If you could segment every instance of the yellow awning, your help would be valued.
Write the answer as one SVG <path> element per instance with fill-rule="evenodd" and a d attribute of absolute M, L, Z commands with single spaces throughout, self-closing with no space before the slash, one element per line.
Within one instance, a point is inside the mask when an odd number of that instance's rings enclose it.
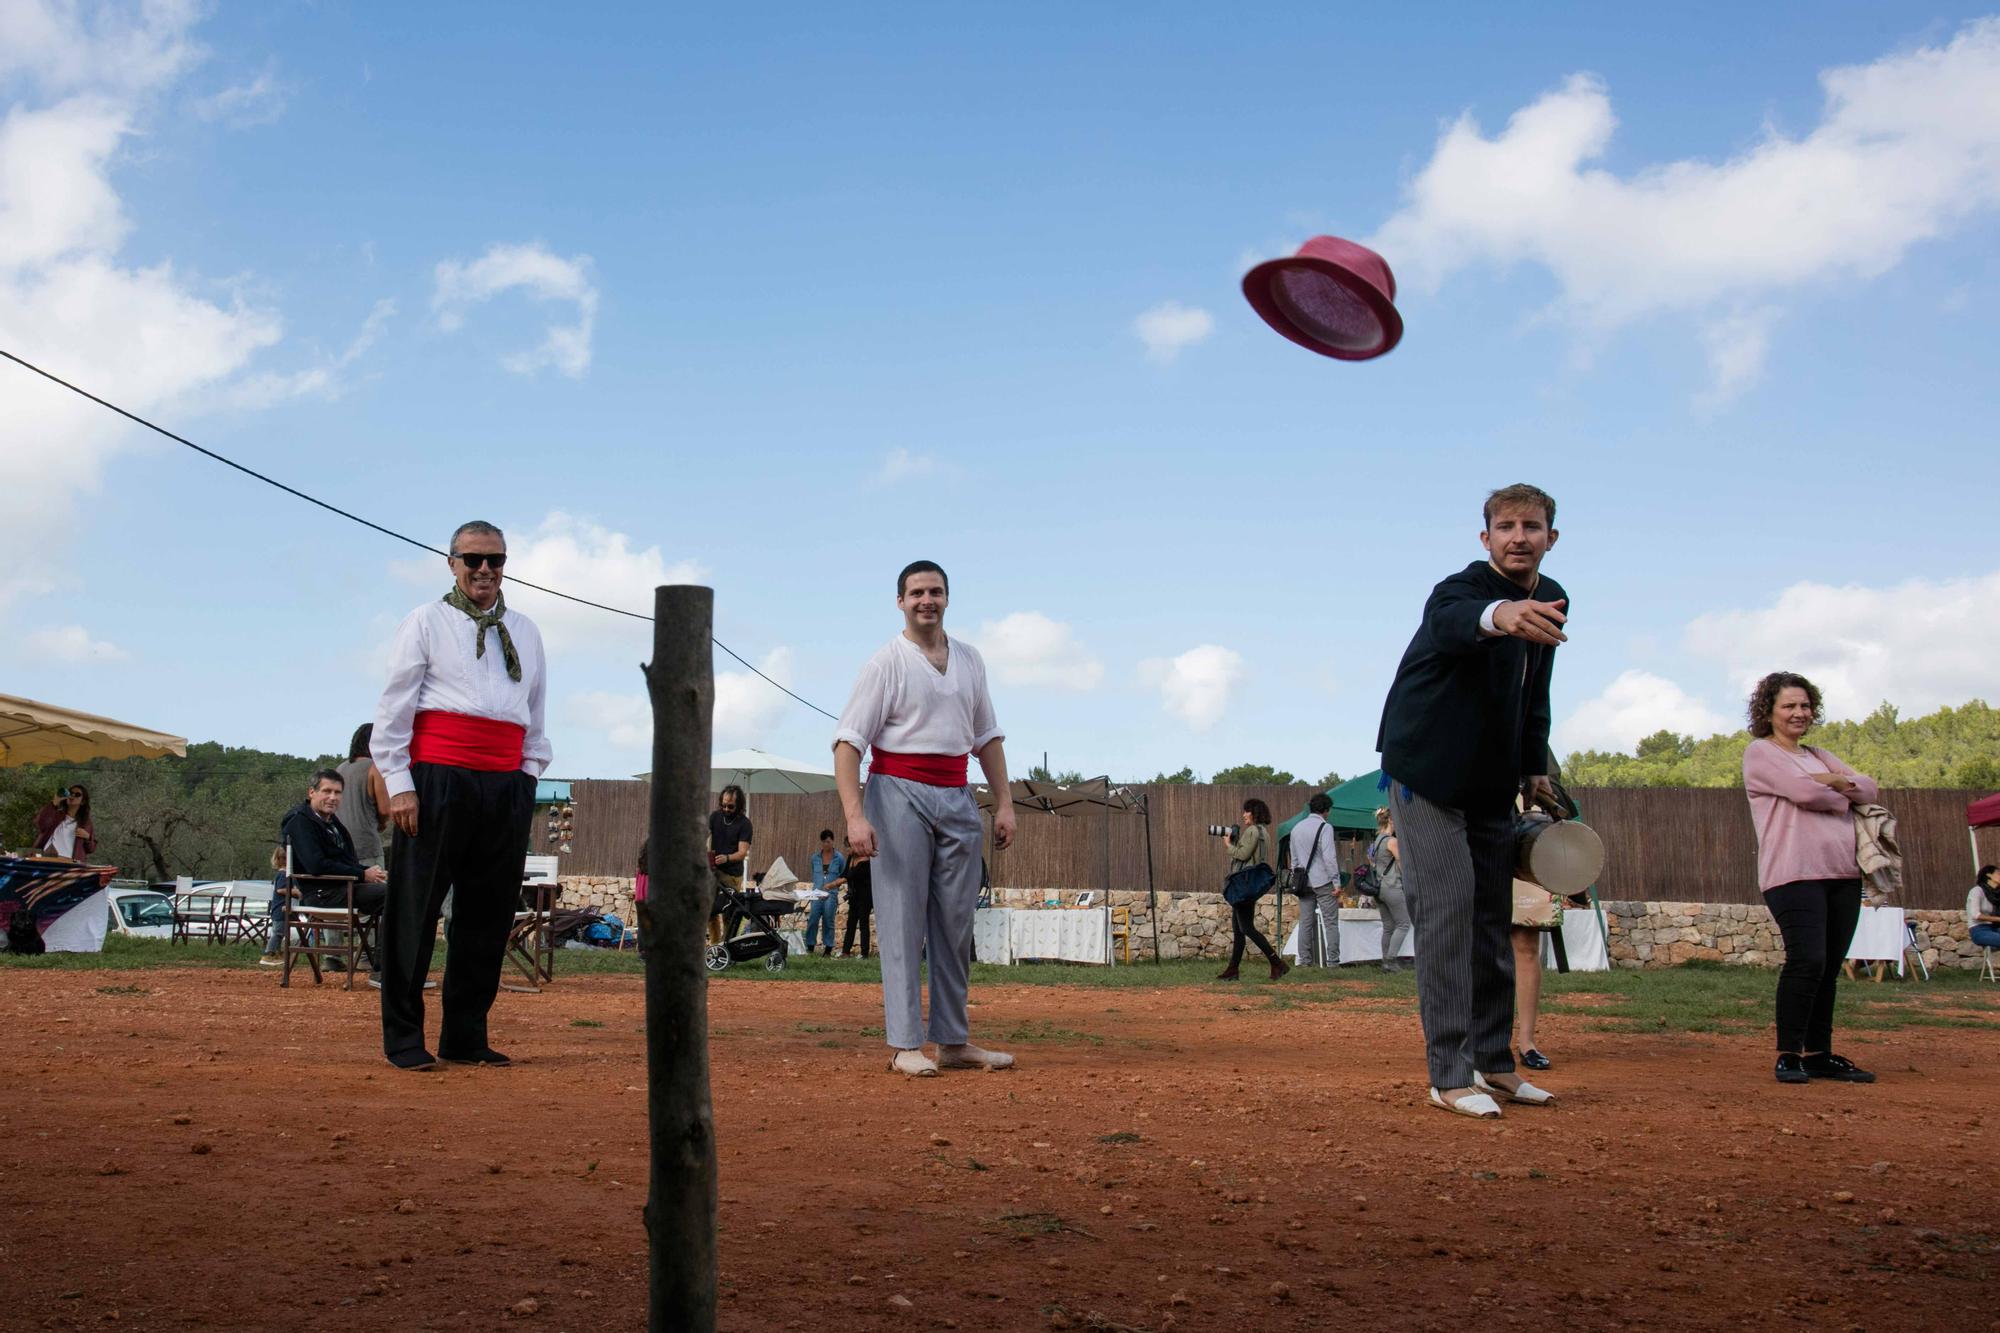
<path fill-rule="evenodd" d="M 171 755 L 185 758 L 187 742 L 184 738 L 69 709 L 12 696 L 0 695 L 0 767 L 138 757 L 155 758 Z"/>

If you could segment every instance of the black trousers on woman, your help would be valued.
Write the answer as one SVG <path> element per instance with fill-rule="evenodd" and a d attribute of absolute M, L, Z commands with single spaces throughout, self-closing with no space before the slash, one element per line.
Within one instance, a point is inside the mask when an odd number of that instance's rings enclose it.
<path fill-rule="evenodd" d="M 385 1053 L 391 1056 L 424 1048 L 424 983 L 430 964 L 443 899 L 448 890 L 456 890 L 442 988 L 443 1026 L 436 1053 L 445 1058 L 474 1058 L 488 1048 L 487 1016 L 496 994 L 508 936 L 519 906 L 536 783 L 525 771 L 492 772 L 418 762 L 410 770 L 419 804 L 417 837 L 394 831 L 388 859 L 388 890 L 380 934 L 382 973 L 381 1010 Z"/>
<path fill-rule="evenodd" d="M 861 956 L 868 957 L 870 947 L 870 916 L 872 912 L 872 887 L 860 887 L 850 883 L 848 894 L 848 916 L 844 926 L 841 950 L 842 955 L 852 953 L 857 927 L 859 928 Z"/>
<path fill-rule="evenodd" d="M 1262 935 L 1254 923 L 1255 900 L 1250 902 L 1231 905 L 1233 938 L 1229 966 L 1232 970 L 1238 967 L 1242 959 L 1246 938 L 1275 966 L 1279 961 L 1278 956 L 1266 937 Z"/>
<path fill-rule="evenodd" d="M 1774 887 L 1764 894 L 1765 902 L 1783 936 L 1786 958 L 1778 980 L 1776 999 L 1776 1035 L 1778 1053 L 1825 1053 L 1831 1050 L 1833 1010 L 1837 980 L 1857 926 L 1862 895 L 1860 878 L 1797 881 Z"/>

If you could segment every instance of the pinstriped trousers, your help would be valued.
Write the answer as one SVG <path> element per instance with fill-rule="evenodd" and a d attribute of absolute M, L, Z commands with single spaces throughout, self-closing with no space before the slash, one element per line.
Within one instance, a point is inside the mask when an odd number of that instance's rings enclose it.
<path fill-rule="evenodd" d="M 886 1044 L 892 1048 L 916 1049 L 928 1039 L 943 1045 L 963 1045 L 968 1039 L 967 994 L 974 914 L 977 904 L 985 829 L 970 787 L 941 787 L 881 774 L 871 774 L 864 790 L 864 814 L 877 833 L 878 847 L 872 874 L 877 946 L 882 972 Z M 927 1029 L 921 1005 L 921 969 L 928 960 L 930 1005 Z"/>
<path fill-rule="evenodd" d="M 1515 839 L 1513 814 L 1506 809 L 1475 816 L 1430 801 L 1390 780 L 1390 796 L 1410 913 L 1414 927 L 1418 996 L 1431 1084 L 1439 1089 L 1470 1087 L 1474 1071 L 1490 1074 L 1514 1072 L 1510 1043 L 1514 997 L 1513 961 L 1510 940 Z"/>

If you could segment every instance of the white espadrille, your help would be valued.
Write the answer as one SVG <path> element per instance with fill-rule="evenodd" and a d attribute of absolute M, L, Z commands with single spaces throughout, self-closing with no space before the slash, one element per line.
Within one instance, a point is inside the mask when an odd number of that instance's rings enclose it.
<path fill-rule="evenodd" d="M 1556 1100 L 1555 1094 L 1540 1088 L 1522 1078 L 1517 1087 L 1511 1090 L 1490 1082 L 1483 1074 L 1475 1072 L 1474 1086 L 1481 1091 L 1506 1100 L 1527 1105 L 1545 1106 L 1554 1104 Z"/>
<path fill-rule="evenodd" d="M 1432 1105 L 1453 1113 L 1474 1118 L 1500 1118 L 1502 1113 L 1497 1103 L 1486 1093 L 1477 1091 L 1467 1094 L 1454 1101 L 1447 1100 L 1435 1086 L 1429 1089 L 1429 1100 Z"/>

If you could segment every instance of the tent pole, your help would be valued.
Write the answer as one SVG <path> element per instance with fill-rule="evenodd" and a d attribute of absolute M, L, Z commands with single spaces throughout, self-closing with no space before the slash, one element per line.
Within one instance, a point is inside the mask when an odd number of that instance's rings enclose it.
<path fill-rule="evenodd" d="M 1157 967 L 1161 962 L 1157 900 L 1154 876 L 1154 866 L 1150 816 L 1150 792 L 1142 796 L 1142 815 L 1144 823 L 1144 831 L 1149 908 L 1154 948 L 1154 960 Z"/>

